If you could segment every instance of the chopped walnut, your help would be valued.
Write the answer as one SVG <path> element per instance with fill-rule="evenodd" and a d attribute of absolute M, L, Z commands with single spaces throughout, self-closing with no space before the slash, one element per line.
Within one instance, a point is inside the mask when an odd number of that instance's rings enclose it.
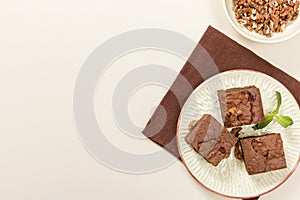
<path fill-rule="evenodd" d="M 197 125 L 198 121 L 197 120 L 193 120 L 189 123 L 188 128 L 190 130 L 191 130 Z"/>
<path fill-rule="evenodd" d="M 243 154 L 241 150 L 240 143 L 241 142 L 237 142 L 235 145 L 234 154 L 235 158 L 240 159 L 238 160 L 243 160 Z"/>
<path fill-rule="evenodd" d="M 284 31 L 289 22 L 297 19 L 299 14 L 300 0 L 233 0 L 234 6 L 235 16 L 238 22 L 250 31 L 253 31 L 259 34 L 264 35 L 267 37 L 271 37 L 275 33 Z"/>
<path fill-rule="evenodd" d="M 241 160 L 243 159 L 243 155 L 240 147 L 240 140 L 239 142 L 240 131 L 243 129 L 240 127 L 236 127 L 238 128 L 233 128 L 230 133 L 235 137 L 239 139 L 238 140 L 236 144 L 235 145 L 234 151 L 234 155 L 237 159 Z"/>

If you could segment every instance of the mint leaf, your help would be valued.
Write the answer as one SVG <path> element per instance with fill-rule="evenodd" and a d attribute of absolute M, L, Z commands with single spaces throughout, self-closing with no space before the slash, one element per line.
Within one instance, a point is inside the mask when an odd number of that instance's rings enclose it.
<path fill-rule="evenodd" d="M 274 115 L 278 114 L 280 106 L 281 106 L 282 100 L 281 93 L 277 91 L 274 93 L 276 93 L 277 105 L 276 109 L 271 113 Z"/>
<path fill-rule="evenodd" d="M 287 116 L 278 115 L 277 117 L 276 115 L 276 120 L 282 127 L 286 128 L 292 125 L 293 125 L 293 121 L 291 117 Z"/>
<path fill-rule="evenodd" d="M 265 121 L 262 123 L 254 125 L 256 126 L 251 127 L 255 130 L 261 129 L 269 125 L 271 121 L 272 121 L 274 117 L 276 117 L 276 121 L 283 127 L 286 128 L 292 125 L 293 125 L 293 121 L 291 117 L 287 116 L 278 115 L 280 107 L 281 107 L 282 101 L 282 97 L 280 92 L 276 91 L 277 106 L 275 110 L 269 114 L 265 116 Z"/>
<path fill-rule="evenodd" d="M 257 124 L 251 128 L 255 129 L 253 130 L 256 130 L 264 128 L 268 125 L 270 124 L 270 123 L 273 119 L 274 115 L 272 114 L 270 115 L 266 115 L 265 117 L 265 121 L 261 123 Z"/>

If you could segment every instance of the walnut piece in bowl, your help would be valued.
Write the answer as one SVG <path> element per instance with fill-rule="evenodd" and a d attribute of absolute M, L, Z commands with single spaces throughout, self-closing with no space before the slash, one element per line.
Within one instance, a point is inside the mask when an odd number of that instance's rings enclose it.
<path fill-rule="evenodd" d="M 244 36 L 248 38 L 258 42 L 269 43 L 280 42 L 289 39 L 294 36 L 300 32 L 300 22 L 299 18 L 300 0 L 224 0 L 224 7 L 228 18 L 235 29 Z"/>

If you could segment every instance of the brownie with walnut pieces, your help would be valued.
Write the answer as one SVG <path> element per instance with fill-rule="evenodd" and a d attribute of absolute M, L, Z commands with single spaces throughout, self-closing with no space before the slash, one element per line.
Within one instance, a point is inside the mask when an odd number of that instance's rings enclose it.
<path fill-rule="evenodd" d="M 193 127 L 185 138 L 188 144 L 189 144 L 201 155 L 210 163 L 215 166 L 216 166 L 225 158 L 229 157 L 231 149 L 235 144 L 238 139 L 228 132 L 226 128 L 221 125 L 214 117 L 208 114 L 204 114 L 197 122 Z"/>
<path fill-rule="evenodd" d="M 218 95 L 221 108 L 221 111 L 225 127 L 233 127 L 245 125 L 262 123 L 265 120 L 261 97 L 259 88 L 252 86 L 248 86 L 241 88 L 233 88 L 225 90 L 219 90 Z"/>
<path fill-rule="evenodd" d="M 281 138 L 280 134 L 270 134 L 268 135 L 246 138 L 240 140 L 241 145 L 243 153 L 246 169 L 249 175 L 252 175 L 275 170 L 286 168 L 286 163 L 283 146 L 283 142 Z"/>

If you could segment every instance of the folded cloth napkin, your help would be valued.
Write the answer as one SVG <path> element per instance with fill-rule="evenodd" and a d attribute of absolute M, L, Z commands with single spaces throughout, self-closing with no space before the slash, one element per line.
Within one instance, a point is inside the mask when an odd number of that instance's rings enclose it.
<path fill-rule="evenodd" d="M 254 53 L 231 39 L 214 28 L 209 26 L 205 33 L 188 60 L 185 64 L 172 85 L 162 100 L 144 129 L 143 134 L 167 150 L 179 159 L 180 159 L 176 141 L 176 137 L 177 121 L 182 107 L 185 102 L 193 90 L 206 79 L 221 72 L 237 69 L 243 69 L 259 71 L 269 75 L 281 82 L 294 95 L 299 105 L 300 101 L 300 83 L 295 79 L 258 56 Z"/>

